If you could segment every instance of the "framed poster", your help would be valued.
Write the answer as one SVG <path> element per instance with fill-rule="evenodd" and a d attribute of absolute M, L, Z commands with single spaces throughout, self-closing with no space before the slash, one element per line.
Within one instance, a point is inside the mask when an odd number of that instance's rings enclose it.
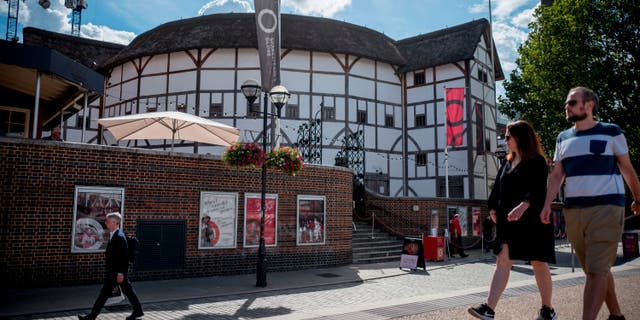
<path fill-rule="evenodd" d="M 480 216 L 481 210 L 479 207 L 472 207 L 472 216 L 473 236 L 480 236 L 481 230 Z"/>
<path fill-rule="evenodd" d="M 71 253 L 104 252 L 107 246 L 109 237 L 109 231 L 105 223 L 107 213 L 119 212 L 123 215 L 124 197 L 124 188 L 100 187 L 76 186 L 74 197 L 74 215 L 71 246 Z"/>
<path fill-rule="evenodd" d="M 326 216 L 326 196 L 298 195 L 297 200 L 297 234 L 296 241 L 297 245 L 318 245 L 325 244 L 326 232 L 325 226 Z"/>
<path fill-rule="evenodd" d="M 249 193 L 245 193 L 244 238 L 243 247 L 258 247 L 260 238 L 261 206 L 261 194 Z M 265 205 L 264 236 L 266 246 L 276 246 L 277 232 L 277 211 L 278 199 L 277 194 L 266 194 Z"/>
<path fill-rule="evenodd" d="M 198 249 L 213 249 L 236 248 L 237 228 L 238 193 L 216 192 L 206 192 L 202 191 L 200 199 L 200 205 Z"/>

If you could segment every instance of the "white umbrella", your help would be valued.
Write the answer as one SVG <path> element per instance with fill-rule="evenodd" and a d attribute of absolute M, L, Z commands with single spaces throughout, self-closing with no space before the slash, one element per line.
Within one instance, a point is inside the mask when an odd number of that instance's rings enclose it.
<path fill-rule="evenodd" d="M 106 118 L 99 119 L 98 123 L 108 129 L 117 141 L 129 139 L 171 139 L 172 152 L 175 139 L 195 141 L 216 145 L 229 146 L 236 142 L 239 137 L 239 130 L 231 126 L 182 112 L 169 111 L 167 112 L 155 112 L 136 114 L 118 117 Z"/>

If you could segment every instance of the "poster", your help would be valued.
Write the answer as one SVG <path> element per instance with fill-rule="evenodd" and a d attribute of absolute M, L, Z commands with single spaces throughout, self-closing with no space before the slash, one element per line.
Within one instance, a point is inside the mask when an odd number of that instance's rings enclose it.
<path fill-rule="evenodd" d="M 200 205 L 198 249 L 213 249 L 236 248 L 237 212 L 238 193 L 214 192 L 201 192 Z"/>
<path fill-rule="evenodd" d="M 401 255 L 400 268 L 404 268 L 414 270 L 418 268 L 425 268 L 425 263 L 423 253 L 423 248 L 422 239 L 418 238 L 408 238 L 404 238 L 403 248 Z"/>
<path fill-rule="evenodd" d="M 298 195 L 297 202 L 297 234 L 296 241 L 297 245 L 310 245 L 325 244 L 326 230 L 325 231 L 326 211 L 326 200 L 325 196 Z"/>
<path fill-rule="evenodd" d="M 481 232 L 481 231 L 480 208 L 476 207 L 472 207 L 472 214 L 473 236 L 480 236 Z"/>
<path fill-rule="evenodd" d="M 75 253 L 98 252 L 104 252 L 107 246 L 109 237 L 109 231 L 105 223 L 107 213 L 120 212 L 123 216 L 124 188 L 98 187 L 76 186 L 74 197 L 74 215 L 71 248 L 71 252 Z"/>
<path fill-rule="evenodd" d="M 244 247 L 255 247 L 259 246 L 260 234 L 261 210 L 261 194 L 245 193 L 244 238 Z M 277 232 L 276 223 L 277 225 L 277 194 L 266 194 L 265 205 L 264 236 L 266 246 L 276 246 Z"/>

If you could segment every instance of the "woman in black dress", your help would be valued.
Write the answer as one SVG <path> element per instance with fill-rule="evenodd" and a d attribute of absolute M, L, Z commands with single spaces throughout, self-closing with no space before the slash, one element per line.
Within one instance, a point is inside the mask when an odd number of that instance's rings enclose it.
<path fill-rule="evenodd" d="M 547 162 L 543 155 L 535 132 L 529 123 L 522 119 L 508 125 L 505 138 L 509 153 L 506 161 L 500 168 L 488 202 L 490 217 L 496 224 L 496 235 L 494 252 L 497 256 L 495 270 L 486 302 L 468 310 L 472 315 L 481 319 L 493 319 L 496 305 L 508 282 L 510 270 L 516 260 L 530 261 L 541 297 L 541 308 L 537 319 L 556 319 L 556 315 L 551 305 L 552 283 L 550 272 L 547 263 L 556 263 L 555 256 L 553 225 L 543 223 L 540 217 L 540 213 L 545 200 L 548 171 Z"/>

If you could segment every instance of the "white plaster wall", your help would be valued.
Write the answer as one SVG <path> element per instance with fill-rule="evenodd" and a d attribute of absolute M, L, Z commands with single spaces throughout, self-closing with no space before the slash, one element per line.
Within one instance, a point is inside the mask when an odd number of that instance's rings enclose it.
<path fill-rule="evenodd" d="M 386 102 L 400 104 L 401 102 L 401 88 L 399 85 L 395 85 L 387 83 L 378 82 L 377 84 L 378 92 L 377 96 L 377 100 Z"/>
<path fill-rule="evenodd" d="M 233 70 L 201 70 L 201 90 L 231 90 L 235 89 L 234 80 L 235 74 Z M 195 89 L 195 82 L 193 82 L 193 89 Z M 195 71 L 193 74 L 195 75 Z"/>
<path fill-rule="evenodd" d="M 309 92 L 310 88 L 310 78 L 308 72 L 292 71 L 281 71 L 281 84 L 283 85 L 291 92 L 297 91 L 298 92 Z"/>
<path fill-rule="evenodd" d="M 123 84 L 122 85 L 122 92 L 120 101 L 121 100 L 126 100 L 133 99 L 137 97 L 137 81 L 130 81 Z"/>
<path fill-rule="evenodd" d="M 150 61 L 147 64 L 145 68 L 142 73 L 144 75 L 152 74 L 157 73 L 163 73 L 167 72 L 167 59 L 168 55 L 166 54 L 162 54 L 160 55 L 151 57 Z"/>
<path fill-rule="evenodd" d="M 166 78 L 165 74 L 160 76 L 156 76 L 144 77 L 141 80 L 141 87 L 140 94 L 143 96 L 151 95 L 155 95 L 165 93 L 166 82 Z"/>
<path fill-rule="evenodd" d="M 120 86 L 116 86 L 108 88 L 105 91 L 105 105 L 109 106 L 114 104 L 120 101 L 119 96 L 119 94 Z"/>
<path fill-rule="evenodd" d="M 346 99 L 341 97 L 339 97 L 335 99 L 336 120 L 340 121 L 345 119 L 347 110 Z"/>
<path fill-rule="evenodd" d="M 177 92 L 195 90 L 196 88 L 196 71 L 191 71 L 189 72 L 184 72 L 171 74 L 169 78 L 169 92 Z"/>
<path fill-rule="evenodd" d="M 356 77 L 349 77 L 349 93 L 351 96 L 355 96 L 363 98 L 371 98 L 375 96 L 375 89 L 373 81 Z"/>
<path fill-rule="evenodd" d="M 437 162 L 436 157 L 436 153 L 428 153 L 427 156 L 428 176 L 429 177 L 436 177 L 436 172 L 437 172 L 435 163 L 436 164 Z M 433 195 L 435 196 L 435 192 Z M 435 186 L 435 181 L 434 184 Z"/>
<path fill-rule="evenodd" d="M 108 86 L 110 85 L 114 85 L 120 83 L 122 79 L 122 66 L 118 66 L 114 67 L 106 78 L 106 82 Z"/>
<path fill-rule="evenodd" d="M 350 74 L 364 77 L 374 79 L 376 74 L 376 65 L 374 61 L 367 59 L 361 59 L 353 65 L 350 71 Z"/>
<path fill-rule="evenodd" d="M 345 84 L 345 79 L 343 75 L 325 74 L 317 73 L 313 73 L 313 86 L 312 91 L 316 93 L 344 94 Z"/>
<path fill-rule="evenodd" d="M 338 57 L 339 61 L 337 60 L 331 55 L 327 53 L 317 52 L 313 52 L 312 58 L 313 70 L 316 71 L 326 72 L 341 73 L 345 73 L 340 63 L 344 63 L 344 55 L 340 54 L 335 55 Z"/>
<path fill-rule="evenodd" d="M 127 62 L 123 65 L 122 80 L 123 81 L 125 81 L 130 80 L 137 77 L 137 72 L 132 62 Z M 136 59 L 136 63 L 138 63 L 138 59 Z"/>
<path fill-rule="evenodd" d="M 377 65 L 377 79 L 380 80 L 400 84 L 400 81 L 398 77 L 395 73 L 396 72 L 390 64 L 383 63 L 379 62 Z"/>
<path fill-rule="evenodd" d="M 417 87 L 407 88 L 407 103 L 410 104 L 431 100 L 433 95 L 433 89 L 429 86 L 421 86 Z"/>
<path fill-rule="evenodd" d="M 416 194 L 417 192 L 418 197 L 435 197 L 436 191 L 436 187 L 435 180 L 411 180 L 409 182 L 409 186 Z"/>
<path fill-rule="evenodd" d="M 258 68 L 260 67 L 258 51 L 257 49 L 249 48 L 244 49 L 238 49 L 238 68 Z"/>
<path fill-rule="evenodd" d="M 378 149 L 387 150 L 391 150 L 391 148 L 396 141 L 401 138 L 401 130 L 397 129 L 388 128 L 382 127 L 378 127 L 378 136 L 377 134 L 378 140 Z M 366 132 L 369 133 L 369 131 Z M 372 140 L 374 139 L 369 139 Z"/>
<path fill-rule="evenodd" d="M 310 70 L 310 52 L 297 50 L 292 50 L 285 56 L 281 60 L 281 69 Z"/>
<path fill-rule="evenodd" d="M 177 52 L 175 53 L 171 53 L 170 58 L 170 66 L 169 64 L 170 71 L 177 71 L 191 69 L 195 68 L 194 62 L 190 56 L 188 56 L 186 52 Z M 190 50 L 191 55 L 197 59 L 197 50 Z"/>
<path fill-rule="evenodd" d="M 235 49 L 215 49 L 203 64 L 202 68 L 233 68 L 235 65 Z M 214 49 L 207 49 L 202 52 L 203 57 Z"/>
<path fill-rule="evenodd" d="M 448 65 L 437 66 L 436 69 L 436 79 L 439 81 L 446 79 L 448 79 L 460 77 L 460 78 L 464 77 L 464 75 L 463 71 L 459 68 L 451 64 L 446 64 Z M 460 67 L 464 67 L 464 61 L 461 61 L 457 63 Z"/>

